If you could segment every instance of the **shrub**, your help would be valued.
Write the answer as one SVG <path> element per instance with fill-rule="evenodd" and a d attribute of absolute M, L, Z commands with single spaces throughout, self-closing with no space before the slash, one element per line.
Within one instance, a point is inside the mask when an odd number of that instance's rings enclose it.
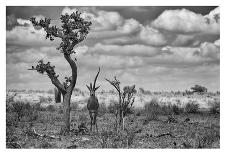
<path fill-rule="evenodd" d="M 193 102 L 186 104 L 185 108 L 185 112 L 190 113 L 197 113 L 199 109 L 199 104 L 194 103 L 196 102 Z"/>
<path fill-rule="evenodd" d="M 114 101 L 110 103 L 107 108 L 108 112 L 112 114 L 115 114 L 117 109 L 118 109 L 118 105 L 119 106 L 117 102 Z"/>
<path fill-rule="evenodd" d="M 167 105 L 164 105 L 160 107 L 161 109 L 160 110 L 162 114 L 167 115 L 174 115 L 172 114 L 177 115 L 178 115 L 182 113 L 183 113 L 184 109 L 180 107 L 179 106 L 174 104 L 172 106 L 169 102 Z"/>
<path fill-rule="evenodd" d="M 104 115 L 106 112 L 107 114 L 107 108 L 105 103 L 101 103 L 99 106 L 98 112 L 98 116 L 100 116 L 100 117 Z"/>
<path fill-rule="evenodd" d="M 14 112 L 14 113 L 11 112 L 9 113 L 10 112 L 6 113 L 6 125 L 7 127 L 10 126 L 16 127 L 18 124 L 18 117 L 17 113 Z"/>
<path fill-rule="evenodd" d="M 155 98 L 153 98 L 149 103 L 145 104 L 144 109 L 146 117 L 147 122 L 148 121 L 153 120 L 157 120 L 159 116 L 162 112 L 161 108 L 157 99 Z"/>
<path fill-rule="evenodd" d="M 29 114 L 32 110 L 32 108 L 29 103 L 25 103 L 27 104 L 20 102 L 14 102 L 12 105 L 12 111 L 16 113 L 17 113 L 18 118 L 19 122 L 21 118 L 25 115 L 29 115 Z"/>
<path fill-rule="evenodd" d="M 112 138 L 113 134 L 113 132 L 111 131 L 106 130 L 102 129 L 100 132 L 99 136 L 96 137 L 97 139 L 100 143 L 102 148 L 108 148 L 109 147 L 109 143 L 108 145 L 109 141 L 108 143 L 109 139 Z"/>
<path fill-rule="evenodd" d="M 179 114 L 183 113 L 184 109 L 174 104 L 173 106 L 172 104 L 172 110 L 175 115 L 179 115 Z"/>
<path fill-rule="evenodd" d="M 207 92 L 207 88 L 203 86 L 197 85 L 193 86 L 195 87 L 191 87 L 192 92 L 202 93 L 206 93 Z"/>
<path fill-rule="evenodd" d="M 79 120 L 83 123 L 87 122 L 88 119 L 86 114 L 84 113 L 80 114 L 79 115 Z"/>
<path fill-rule="evenodd" d="M 39 111 L 45 111 L 47 110 L 43 107 L 41 107 L 41 103 L 37 103 L 33 105 L 34 109 L 34 110 Z"/>
<path fill-rule="evenodd" d="M 48 109 L 46 110 L 52 112 L 56 111 L 55 107 L 52 105 L 48 105 L 46 109 Z"/>
<path fill-rule="evenodd" d="M 87 106 L 85 106 L 81 108 L 81 112 L 83 112 L 87 113 L 88 111 Z"/>
<path fill-rule="evenodd" d="M 61 106 L 57 109 L 58 113 L 59 114 L 63 114 L 63 107 Z"/>
<path fill-rule="evenodd" d="M 40 96 L 39 98 L 39 102 L 42 103 L 48 103 L 52 101 L 52 98 L 50 97 L 46 97 Z"/>
<path fill-rule="evenodd" d="M 78 108 L 78 104 L 76 102 L 72 102 L 71 105 L 71 110 L 72 110 L 76 111 Z"/>
<path fill-rule="evenodd" d="M 220 101 L 215 99 L 214 102 L 208 102 L 208 103 L 210 106 L 210 113 L 215 114 L 219 114 L 220 112 Z"/>

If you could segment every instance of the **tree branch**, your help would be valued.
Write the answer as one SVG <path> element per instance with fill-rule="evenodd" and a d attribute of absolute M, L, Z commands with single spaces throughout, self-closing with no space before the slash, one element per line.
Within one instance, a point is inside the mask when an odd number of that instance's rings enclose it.
<path fill-rule="evenodd" d="M 51 81 L 62 93 L 63 95 L 66 91 L 64 87 L 60 82 L 58 79 L 58 74 L 57 76 L 54 70 L 55 66 L 51 66 L 49 61 L 48 63 L 47 61 L 46 65 L 43 61 L 44 60 L 40 60 L 36 66 L 35 68 L 33 65 L 31 69 L 27 69 L 30 70 L 35 70 L 40 73 L 43 74 L 45 72 L 46 72 Z"/>
<path fill-rule="evenodd" d="M 105 80 L 109 82 L 112 86 L 114 86 L 117 91 L 121 94 L 119 83 L 116 82 L 118 81 L 111 81 L 105 78 Z"/>

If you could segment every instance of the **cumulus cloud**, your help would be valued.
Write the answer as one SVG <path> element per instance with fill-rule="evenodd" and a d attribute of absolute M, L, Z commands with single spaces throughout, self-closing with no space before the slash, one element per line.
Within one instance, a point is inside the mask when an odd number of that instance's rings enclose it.
<path fill-rule="evenodd" d="M 211 19 L 210 18 L 211 22 L 206 22 L 206 20 L 205 16 L 193 12 L 186 9 L 180 9 L 176 10 L 165 10 L 162 14 L 158 16 L 158 18 L 153 21 L 152 24 L 154 27 L 163 30 L 170 31 L 178 33 L 200 33 L 215 34 L 219 34 L 220 28 L 219 23 Z"/>
<path fill-rule="evenodd" d="M 172 42 L 171 45 L 174 46 L 198 46 L 200 43 L 200 41 L 196 39 L 194 35 L 188 35 L 178 34 Z"/>
<path fill-rule="evenodd" d="M 163 34 L 161 33 L 157 30 L 151 27 L 147 26 L 145 27 L 143 27 L 141 31 L 139 36 L 142 41 L 147 44 L 155 46 L 163 46 L 167 44 L 167 41 Z"/>
<path fill-rule="evenodd" d="M 220 46 L 220 40 L 219 39 L 214 42 L 214 43 L 216 46 Z"/>
<path fill-rule="evenodd" d="M 6 29 L 9 30 L 11 29 L 18 24 L 17 21 L 17 20 L 14 14 L 12 14 L 6 17 Z"/>
<path fill-rule="evenodd" d="M 21 25 L 19 25 L 15 27 L 11 30 L 7 31 L 6 34 L 7 43 L 12 44 L 23 45 L 32 46 L 47 45 L 45 46 L 56 44 L 57 40 L 52 42 L 48 40 L 46 40 L 45 35 L 46 37 L 46 32 L 42 29 L 35 29 L 29 20 L 21 19 L 17 19 L 17 22 Z"/>
<path fill-rule="evenodd" d="M 214 60 L 220 60 L 220 48 L 216 45 L 212 43 L 205 42 L 201 44 L 200 47 L 200 51 L 202 56 L 205 57 L 210 58 Z"/>
<path fill-rule="evenodd" d="M 61 14 L 70 13 L 79 10 L 84 10 L 83 16 L 94 23 L 88 36 L 86 41 L 75 47 L 76 54 L 72 54 L 72 58 L 77 58 L 78 72 L 78 87 L 83 87 L 90 79 L 87 73 L 94 76 L 99 65 L 101 69 L 100 81 L 104 82 L 103 77 L 111 77 L 116 75 L 125 84 L 135 83 L 139 86 L 146 87 L 148 82 L 148 87 L 154 90 L 165 89 L 165 87 L 178 89 L 187 87 L 197 82 L 203 82 L 204 85 L 219 80 L 220 45 L 219 34 L 219 21 L 215 14 L 219 14 L 219 7 L 204 16 L 185 9 L 177 10 L 166 10 L 150 24 L 141 23 L 134 18 L 126 19 L 116 11 L 109 11 L 99 10 L 94 7 L 81 7 L 73 8 L 65 7 Z M 26 87 L 26 84 L 34 88 L 52 88 L 51 83 L 47 77 L 34 72 L 26 71 L 40 59 L 44 59 L 44 61 L 49 61 L 56 66 L 56 71 L 60 76 L 61 81 L 65 75 L 71 75 L 70 67 L 60 52 L 56 50 L 59 40 L 52 42 L 45 39 L 45 32 L 41 29 L 35 29 L 28 20 L 20 18 L 11 21 L 16 21 L 16 25 L 13 26 L 11 30 L 7 29 L 7 58 L 7 86 L 15 87 L 9 83 L 18 84 L 17 87 Z M 43 18 L 45 16 L 39 15 L 37 19 Z M 218 88 L 217 84 L 211 87 Z M 59 23 L 58 19 L 54 23 Z M 36 81 L 37 85 L 32 81 Z"/>
<path fill-rule="evenodd" d="M 214 10 L 210 11 L 211 12 L 204 17 L 208 18 L 210 23 L 215 23 L 213 22 L 219 23 L 220 21 L 220 7 L 215 8 Z"/>
<path fill-rule="evenodd" d="M 93 46 L 94 47 L 89 48 L 88 53 L 89 54 L 110 55 L 115 56 L 113 55 L 130 56 L 148 57 L 151 57 L 157 55 L 160 50 L 158 49 L 160 48 L 150 47 L 152 46 L 147 46 L 139 44 L 125 45 L 122 46 L 118 45 L 106 45 L 99 43 Z"/>
<path fill-rule="evenodd" d="M 162 48 L 163 53 L 166 53 L 162 55 L 160 55 L 154 59 L 153 59 L 149 62 L 152 63 L 160 65 L 165 65 L 179 67 L 199 66 L 203 65 L 214 64 L 219 64 L 220 58 L 219 47 L 217 47 L 214 43 L 210 43 L 207 42 L 203 43 L 198 47 L 166 47 Z"/>
<path fill-rule="evenodd" d="M 92 28 L 90 35 L 88 35 L 88 39 L 102 38 L 109 39 L 111 40 L 105 41 L 106 42 L 110 42 L 119 43 L 120 41 L 119 37 L 123 38 L 123 42 L 126 43 L 130 43 L 135 42 L 152 45 L 156 46 L 160 46 L 165 45 L 167 41 L 165 39 L 163 34 L 162 34 L 157 30 L 149 26 L 145 26 L 140 23 L 136 20 L 132 18 L 128 19 L 124 19 L 118 12 L 112 12 L 114 11 L 109 12 L 101 10 L 95 9 L 91 9 L 93 10 L 88 9 L 88 10 L 83 12 L 83 14 L 85 18 L 89 17 L 93 24 L 91 30 Z M 66 13 L 73 13 L 71 12 L 78 10 L 76 9 L 71 9 L 67 7 L 61 12 Z"/>

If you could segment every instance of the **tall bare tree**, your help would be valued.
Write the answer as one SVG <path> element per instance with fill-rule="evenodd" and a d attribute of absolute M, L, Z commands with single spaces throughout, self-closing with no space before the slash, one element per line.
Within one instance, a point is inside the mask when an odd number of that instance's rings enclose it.
<path fill-rule="evenodd" d="M 133 105 L 135 98 L 134 96 L 136 92 L 135 85 L 129 86 L 125 86 L 122 91 L 120 88 L 120 81 L 115 77 L 114 76 L 114 80 L 104 79 L 107 81 L 113 86 L 114 86 L 118 93 L 119 99 L 119 103 L 120 104 L 116 105 L 116 109 L 117 107 L 115 115 L 116 117 L 116 127 L 117 129 L 117 124 L 118 114 L 119 116 L 119 124 L 124 131 L 124 118 L 127 114 L 131 113 L 131 109 Z"/>
<path fill-rule="evenodd" d="M 70 14 L 61 15 L 60 19 L 62 24 L 62 26 L 61 27 L 53 26 L 50 24 L 51 20 L 46 18 L 44 20 L 42 19 L 38 22 L 33 16 L 30 20 L 35 27 L 44 29 L 46 33 L 46 39 L 50 39 L 52 41 L 56 38 L 62 39 L 59 47 L 57 47 L 57 50 L 60 50 L 66 60 L 69 64 L 71 68 L 72 74 L 70 77 L 65 77 L 65 82 L 61 83 L 58 79 L 58 75 L 56 75 L 55 70 L 54 71 L 55 66 L 51 66 L 49 62 L 45 63 L 41 59 L 35 67 L 33 65 L 31 69 L 28 70 L 35 70 L 40 73 L 42 74 L 46 72 L 52 83 L 53 84 L 60 90 L 63 96 L 64 114 L 64 125 L 62 128 L 64 132 L 66 132 L 70 131 L 70 103 L 72 92 L 75 86 L 77 79 L 77 71 L 76 58 L 74 61 L 71 57 L 71 54 L 76 53 L 74 50 L 75 45 L 76 45 L 84 40 L 89 32 L 92 23 L 82 18 L 80 13 L 77 11 L 69 15 Z"/>

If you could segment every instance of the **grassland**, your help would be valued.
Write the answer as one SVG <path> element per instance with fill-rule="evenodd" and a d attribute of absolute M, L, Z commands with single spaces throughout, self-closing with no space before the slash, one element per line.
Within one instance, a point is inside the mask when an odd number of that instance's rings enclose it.
<path fill-rule="evenodd" d="M 135 105 L 133 109 L 133 113 L 125 117 L 125 131 L 115 131 L 115 118 L 111 110 L 113 103 L 117 101 L 117 97 L 114 93 L 98 94 L 101 105 L 99 109 L 98 120 L 98 125 L 99 133 L 94 132 L 90 133 L 88 130 L 90 121 L 86 105 L 87 94 L 74 94 L 71 106 L 71 133 L 66 135 L 61 132 L 63 112 L 61 103 L 54 103 L 53 94 L 49 93 L 7 92 L 6 114 L 7 148 L 97 148 L 220 148 L 220 107 L 219 94 L 188 95 L 167 93 L 155 93 L 147 95 L 138 93 Z M 31 96 L 28 99 L 22 96 Z M 35 101 L 33 96 L 36 96 Z"/>

